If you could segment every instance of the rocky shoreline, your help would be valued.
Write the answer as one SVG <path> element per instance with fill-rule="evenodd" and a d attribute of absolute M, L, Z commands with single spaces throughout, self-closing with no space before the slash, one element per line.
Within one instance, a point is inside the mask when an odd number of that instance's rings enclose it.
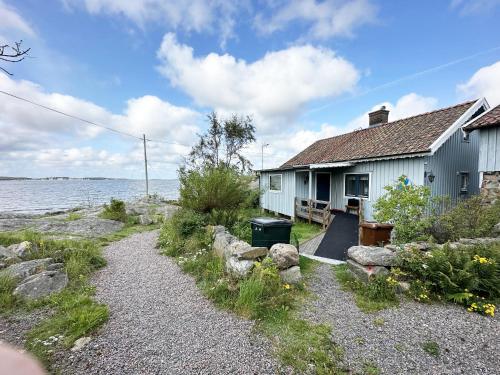
<path fill-rule="evenodd" d="M 124 224 L 117 221 L 100 218 L 99 215 L 104 206 L 96 206 L 89 208 L 77 208 L 54 212 L 49 212 L 41 214 L 32 214 L 8 212 L 0 212 L 0 232 L 23 230 L 29 229 L 38 232 L 68 236 L 72 238 L 95 238 L 102 237 L 122 229 Z M 154 223 L 171 214 L 177 207 L 160 199 L 155 197 L 151 197 L 148 199 L 144 198 L 130 202 L 126 202 L 126 210 L 128 215 L 135 216 L 139 224 L 148 225 Z"/>

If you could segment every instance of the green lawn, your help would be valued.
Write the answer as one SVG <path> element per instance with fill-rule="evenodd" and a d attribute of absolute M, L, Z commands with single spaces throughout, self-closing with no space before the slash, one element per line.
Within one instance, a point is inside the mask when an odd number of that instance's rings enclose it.
<path fill-rule="evenodd" d="M 311 224 L 305 221 L 296 221 L 292 227 L 291 240 L 294 240 L 295 235 L 300 244 L 314 237 L 322 231 L 322 227 L 318 224 L 313 223 Z"/>

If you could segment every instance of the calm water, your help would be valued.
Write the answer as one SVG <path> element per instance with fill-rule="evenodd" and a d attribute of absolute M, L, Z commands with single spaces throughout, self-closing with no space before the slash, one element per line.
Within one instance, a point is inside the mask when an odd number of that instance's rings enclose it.
<path fill-rule="evenodd" d="M 92 206 L 109 202 L 111 197 L 128 201 L 145 195 L 145 182 L 140 180 L 21 180 L 17 181 L 0 181 L 0 212 L 38 213 L 66 209 L 78 206 Z M 167 199 L 178 199 L 179 180 L 150 180 L 149 185 L 150 194 L 156 193 Z"/>

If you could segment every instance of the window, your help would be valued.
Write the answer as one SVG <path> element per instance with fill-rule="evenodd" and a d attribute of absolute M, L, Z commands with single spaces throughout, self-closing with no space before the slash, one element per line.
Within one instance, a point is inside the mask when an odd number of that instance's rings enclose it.
<path fill-rule="evenodd" d="M 469 178 L 469 173 L 467 172 L 460 172 L 460 189 L 461 193 L 466 193 L 468 192 Z"/>
<path fill-rule="evenodd" d="M 368 198 L 369 196 L 369 174 L 345 174 L 345 196 L 355 197 Z"/>
<path fill-rule="evenodd" d="M 269 175 L 269 181 L 270 191 L 275 192 L 281 192 L 282 184 L 282 175 L 280 174 Z"/>

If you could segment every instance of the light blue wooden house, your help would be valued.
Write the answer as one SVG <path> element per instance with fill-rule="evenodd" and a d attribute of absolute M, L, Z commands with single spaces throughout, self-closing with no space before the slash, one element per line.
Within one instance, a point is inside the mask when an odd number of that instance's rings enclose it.
<path fill-rule="evenodd" d="M 493 203 L 500 198 L 500 104 L 478 116 L 464 126 L 464 131 L 469 132 L 478 133 L 479 141 L 479 158 L 478 165 L 481 194 L 485 202 Z"/>
<path fill-rule="evenodd" d="M 433 196 L 449 196 L 453 201 L 478 193 L 480 184 L 478 171 L 480 138 L 478 132 L 467 132 L 461 127 L 490 108 L 485 98 L 394 121 L 388 122 L 389 111 L 383 107 L 369 114 L 368 127 L 357 131 L 317 141 L 279 167 L 260 171 L 261 208 L 293 218 L 311 215 L 313 220 L 327 224 L 327 211 L 355 209 L 359 201 L 365 221 L 373 219 L 373 205 L 384 192 L 384 187 L 395 182 L 402 175 L 406 175 L 412 184 L 429 186 Z"/>

